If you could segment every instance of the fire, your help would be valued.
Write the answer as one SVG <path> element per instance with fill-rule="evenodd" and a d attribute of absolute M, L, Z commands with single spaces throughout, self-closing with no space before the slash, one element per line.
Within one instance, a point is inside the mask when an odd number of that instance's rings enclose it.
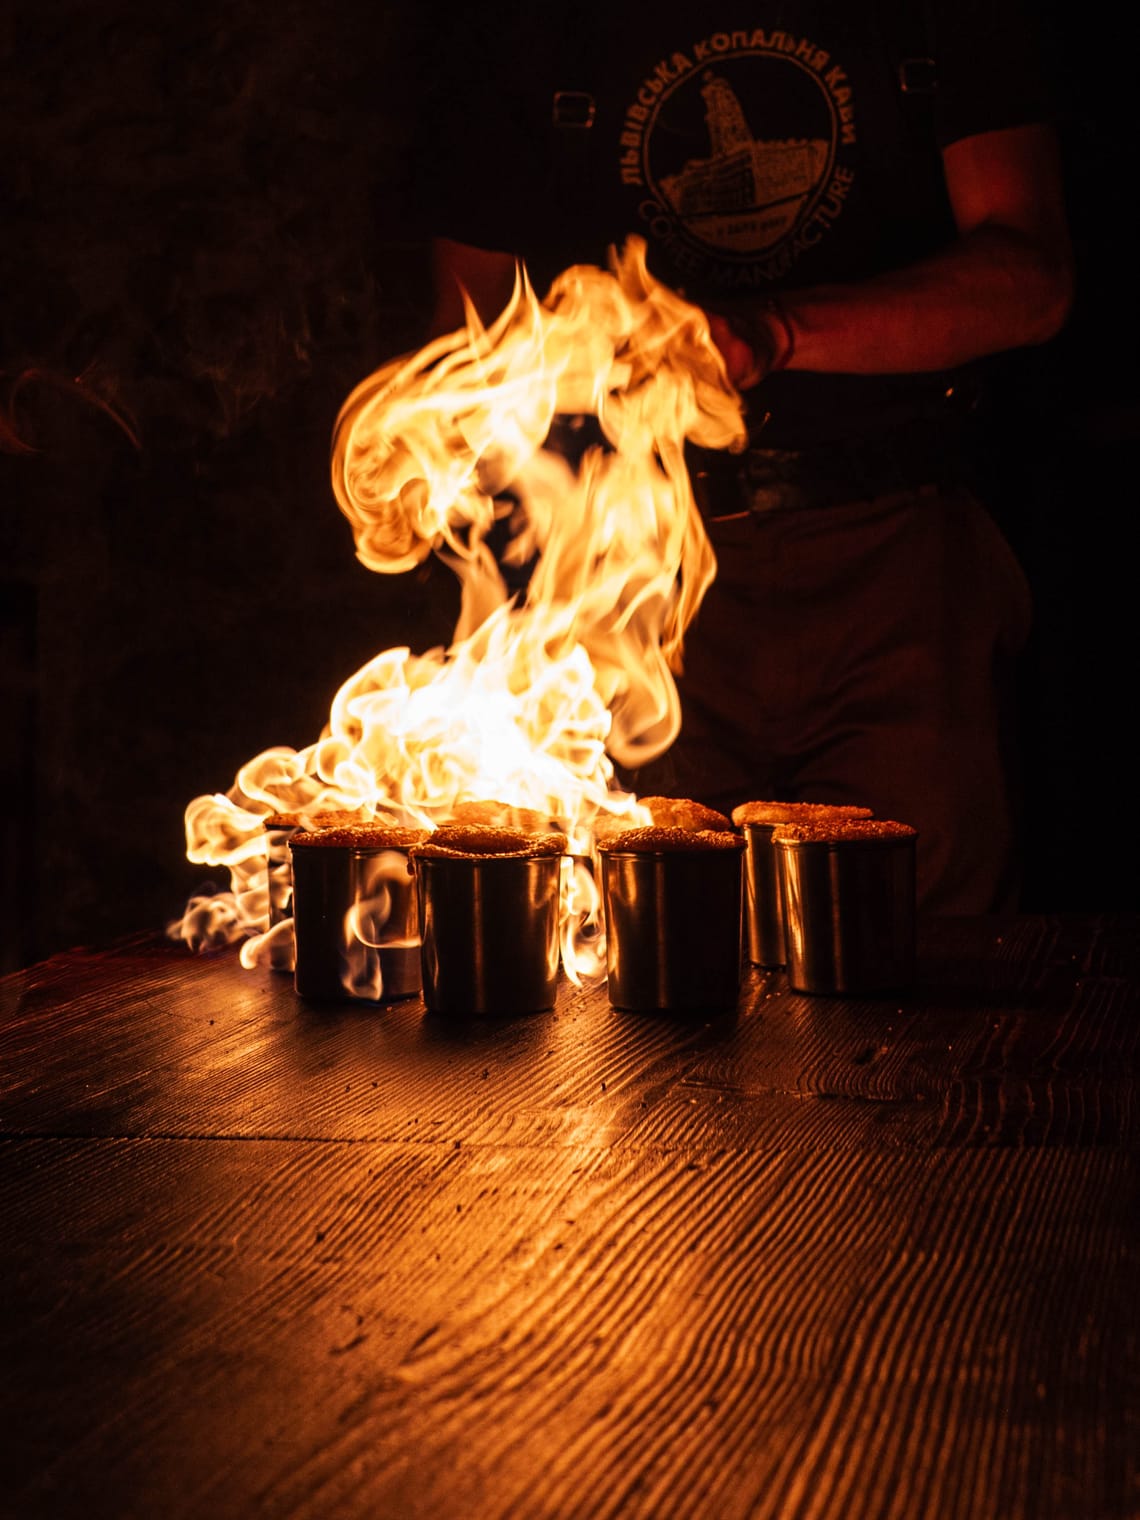
<path fill-rule="evenodd" d="M 746 440 L 741 408 L 702 314 L 648 274 L 642 240 L 632 239 L 606 270 L 581 265 L 563 272 L 540 303 L 520 264 L 511 301 L 492 326 L 484 327 L 469 304 L 466 326 L 373 373 L 347 398 L 334 429 L 331 480 L 363 564 L 381 573 L 403 573 L 436 552 L 461 579 L 461 611 L 451 647 L 420 656 L 403 647 L 379 653 L 340 687 L 321 738 L 303 751 L 273 747 L 243 766 L 227 794 L 196 798 L 186 812 L 188 859 L 230 871 L 231 892 L 193 901 L 173 931 L 195 946 L 244 939 L 243 963 L 281 952 L 282 925 L 270 928 L 266 818 L 349 809 L 397 825 L 435 827 L 458 802 L 491 798 L 549 815 L 567 832 L 570 852 L 563 896 L 563 956 L 570 976 L 595 975 L 601 964 L 599 943 L 579 931 L 596 923 L 597 897 L 587 865 L 600 815 L 644 817 L 635 796 L 616 787 L 614 763 L 636 768 L 665 751 L 680 728 L 674 673 L 680 670 L 684 635 L 715 573 L 715 560 L 695 504 L 684 456 L 686 439 L 705 448 L 741 448 Z M 594 418 L 604 441 L 587 449 L 577 467 L 547 445 L 555 418 Z M 504 513 L 510 516 L 506 563 L 533 564 L 525 593 L 512 595 L 487 538 Z"/>

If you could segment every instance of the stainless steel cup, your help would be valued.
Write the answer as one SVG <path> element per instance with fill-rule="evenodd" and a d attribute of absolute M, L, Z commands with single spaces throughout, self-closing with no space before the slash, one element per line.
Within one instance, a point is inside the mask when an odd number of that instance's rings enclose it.
<path fill-rule="evenodd" d="M 414 884 L 405 850 L 342 845 L 292 844 L 293 911 L 296 955 L 294 976 L 296 992 L 304 998 L 381 1002 L 413 996 L 420 992 L 420 956 Z"/>
<path fill-rule="evenodd" d="M 784 889 L 779 853 L 771 842 L 776 823 L 746 823 L 743 829 L 746 843 L 745 876 L 749 959 L 754 964 L 765 968 L 783 967 L 786 963 Z"/>
<path fill-rule="evenodd" d="M 861 995 L 905 991 L 915 979 L 915 831 L 902 824 L 868 822 L 841 827 L 833 838 L 793 837 L 810 831 L 779 826 L 772 841 L 779 852 L 785 892 L 788 983 L 793 990 L 812 994 Z"/>
<path fill-rule="evenodd" d="M 415 868 L 421 949 L 423 1000 L 428 1011 L 449 1014 L 515 1014 L 547 1010 L 555 1005 L 559 970 L 559 913 L 562 855 L 415 855 Z"/>
<path fill-rule="evenodd" d="M 747 925 L 749 958 L 753 964 L 767 968 L 783 967 L 787 962 L 785 893 L 781 855 L 772 842 L 773 829 L 784 824 L 817 824 L 871 817 L 871 810 L 865 806 L 764 800 L 744 803 L 733 811 L 733 820 L 743 831 L 746 844 L 745 871 Z"/>
<path fill-rule="evenodd" d="M 628 1010 L 715 1011 L 736 1005 L 742 979 L 742 839 L 730 847 L 623 850 L 619 844 L 601 846 L 602 878 L 609 996 L 612 1006 Z"/>

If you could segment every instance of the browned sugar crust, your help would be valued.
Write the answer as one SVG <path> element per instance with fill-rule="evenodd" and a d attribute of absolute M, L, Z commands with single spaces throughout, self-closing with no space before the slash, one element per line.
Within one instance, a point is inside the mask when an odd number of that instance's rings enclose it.
<path fill-rule="evenodd" d="M 701 830 L 660 826 L 650 826 L 627 829 L 598 840 L 597 848 L 604 853 L 644 853 L 734 849 L 743 851 L 744 841 L 740 835 L 719 830 Z"/>
<path fill-rule="evenodd" d="M 566 836 L 555 832 L 522 831 L 477 824 L 443 824 L 412 852 L 415 857 L 476 859 L 489 857 L 502 858 L 532 858 L 563 854 L 566 846 Z"/>
<path fill-rule="evenodd" d="M 910 825 L 892 820 L 839 818 L 839 819 L 779 825 L 772 834 L 773 842 L 806 842 L 839 843 L 846 841 L 895 841 L 917 837 L 917 830 Z"/>
<path fill-rule="evenodd" d="M 854 805 L 836 805 L 805 802 L 760 801 L 744 802 L 733 810 L 732 820 L 738 827 L 750 823 L 775 824 L 793 824 L 844 818 L 855 819 L 869 819 L 872 815 L 871 808 Z"/>
<path fill-rule="evenodd" d="M 357 824 L 367 824 L 370 820 L 369 815 L 364 808 L 353 810 L 327 810 L 309 814 L 298 812 L 275 813 L 267 816 L 263 821 L 263 828 L 268 829 L 300 828 L 311 831 L 344 827 Z"/>
<path fill-rule="evenodd" d="M 493 800 L 469 800 L 454 805 L 447 820 L 448 825 L 463 825 L 476 824 L 529 833 L 551 832 L 553 820 L 550 815 L 537 810 Z"/>
<path fill-rule="evenodd" d="M 322 828 L 302 830 L 294 834 L 290 842 L 290 848 L 337 848 L 409 850 L 429 837 L 427 830 L 406 828 L 377 824 L 357 824 L 339 828 Z"/>
<path fill-rule="evenodd" d="M 310 815 L 310 823 L 313 828 L 321 829 L 348 826 L 352 824 L 367 824 L 372 821 L 368 810 L 362 807 L 354 810 L 332 810 L 320 811 Z"/>
<path fill-rule="evenodd" d="M 651 796 L 637 799 L 649 811 L 655 827 L 700 831 L 731 831 L 732 821 L 725 815 L 692 799 Z"/>

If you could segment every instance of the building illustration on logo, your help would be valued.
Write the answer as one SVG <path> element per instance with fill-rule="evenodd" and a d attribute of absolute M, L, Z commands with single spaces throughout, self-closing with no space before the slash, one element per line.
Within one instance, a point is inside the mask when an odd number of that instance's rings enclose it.
<path fill-rule="evenodd" d="M 709 71 L 704 75 L 701 90 L 710 145 L 709 158 L 688 160 L 678 173 L 662 178 L 659 189 L 692 236 L 730 252 L 752 253 L 774 246 L 794 228 L 809 199 L 818 191 L 829 168 L 832 144 L 822 138 L 766 141 L 754 138 L 739 100 L 729 84 Z"/>

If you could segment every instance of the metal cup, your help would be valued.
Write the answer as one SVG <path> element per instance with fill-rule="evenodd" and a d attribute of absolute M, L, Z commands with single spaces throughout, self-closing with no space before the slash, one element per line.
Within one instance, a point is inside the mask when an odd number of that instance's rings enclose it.
<path fill-rule="evenodd" d="M 743 830 L 746 843 L 745 877 L 749 957 L 753 964 L 768 968 L 783 967 L 787 961 L 785 892 L 781 855 L 772 842 L 774 828 L 789 824 L 817 826 L 871 818 L 871 810 L 863 805 L 768 801 L 742 803 L 733 813 L 733 819 Z"/>
<path fill-rule="evenodd" d="M 601 849 L 609 1000 L 614 1007 L 628 1010 L 713 1011 L 736 1005 L 742 979 L 742 840 L 737 847 L 648 850 Z"/>
<path fill-rule="evenodd" d="M 783 837 L 794 831 L 779 829 L 773 842 L 780 855 L 785 894 L 788 983 L 793 990 L 812 994 L 861 995 L 904 991 L 913 983 L 915 969 L 916 899 L 914 833 L 828 839 L 798 839 Z"/>
<path fill-rule="evenodd" d="M 746 823 L 743 827 L 746 844 L 745 869 L 748 951 L 751 963 L 766 968 L 783 967 L 786 963 L 784 887 L 779 854 L 771 842 L 776 823 Z"/>
<path fill-rule="evenodd" d="M 428 1011 L 449 1014 L 513 1014 L 551 1009 L 556 1001 L 559 967 L 559 913 L 562 855 L 535 855 L 416 855 L 415 868 L 421 947 L 423 1000 Z"/>
<path fill-rule="evenodd" d="M 400 849 L 311 844 L 292 848 L 293 908 L 296 955 L 294 978 L 297 993 L 304 998 L 382 1002 L 416 995 L 420 990 L 420 964 L 414 883 L 409 871 L 407 852 Z"/>

